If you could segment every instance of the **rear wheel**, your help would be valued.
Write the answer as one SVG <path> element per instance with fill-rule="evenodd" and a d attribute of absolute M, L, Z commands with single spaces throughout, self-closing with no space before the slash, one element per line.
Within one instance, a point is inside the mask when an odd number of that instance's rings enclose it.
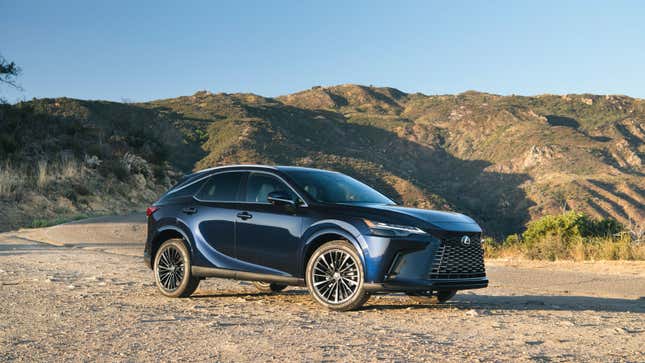
<path fill-rule="evenodd" d="M 156 283 L 159 290 L 163 295 L 170 297 L 188 297 L 197 289 L 200 279 L 191 275 L 191 267 L 190 254 L 183 240 L 179 239 L 170 239 L 162 244 L 158 250 L 154 262 L 154 271 Z"/>
<path fill-rule="evenodd" d="M 308 261 L 306 272 L 306 282 L 311 295 L 318 303 L 331 310 L 338 311 L 345 311 L 355 309 L 363 305 L 369 299 L 369 295 L 363 288 L 364 270 L 359 256 L 352 245 L 346 241 L 332 241 L 323 245 L 316 250 Z"/>
<path fill-rule="evenodd" d="M 443 303 L 453 298 L 456 294 L 458 290 L 443 290 L 434 292 L 432 291 L 424 291 L 420 292 L 408 293 L 411 298 L 417 302 L 427 304 L 432 304 Z"/>
<path fill-rule="evenodd" d="M 259 291 L 267 293 L 278 292 L 283 290 L 288 286 L 282 284 L 254 281 L 253 284 Z"/>

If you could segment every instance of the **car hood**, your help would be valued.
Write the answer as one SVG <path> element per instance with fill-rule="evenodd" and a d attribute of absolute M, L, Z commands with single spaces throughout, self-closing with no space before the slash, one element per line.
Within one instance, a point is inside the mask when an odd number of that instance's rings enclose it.
<path fill-rule="evenodd" d="M 459 213 L 442 211 L 403 207 L 394 205 L 374 204 L 354 204 L 353 207 L 360 207 L 368 209 L 377 214 L 384 215 L 392 215 L 403 216 L 422 223 L 418 226 L 428 229 L 439 229 L 447 231 L 472 232 L 482 232 L 480 226 L 471 218 L 465 215 Z"/>

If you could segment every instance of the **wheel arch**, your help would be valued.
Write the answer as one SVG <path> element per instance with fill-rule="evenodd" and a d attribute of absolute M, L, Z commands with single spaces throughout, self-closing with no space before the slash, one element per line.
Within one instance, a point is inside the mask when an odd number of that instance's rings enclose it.
<path fill-rule="evenodd" d="M 181 239 L 187 247 L 188 251 L 192 254 L 192 249 L 191 245 L 190 240 L 185 232 L 179 228 L 172 226 L 162 226 L 158 231 L 150 245 L 150 251 L 153 261 L 160 246 L 166 241 L 174 238 Z"/>
<path fill-rule="evenodd" d="M 352 244 L 359 256 L 361 264 L 366 268 L 364 253 L 363 249 L 355 237 L 349 232 L 337 226 L 333 227 L 328 227 L 318 230 L 310 235 L 307 239 L 302 252 L 301 264 L 300 268 L 303 276 L 305 275 L 308 262 L 310 258 L 319 247 L 328 242 L 336 240 L 345 240 Z"/>

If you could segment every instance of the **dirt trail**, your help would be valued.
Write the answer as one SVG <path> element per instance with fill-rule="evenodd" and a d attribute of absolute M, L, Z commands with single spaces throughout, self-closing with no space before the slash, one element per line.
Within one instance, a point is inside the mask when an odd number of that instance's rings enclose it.
<path fill-rule="evenodd" d="M 450 361 L 502 360 L 509 361 L 645 361 L 645 263 L 555 263 L 512 261 L 487 261 L 491 288 L 460 293 L 452 303 L 444 305 L 419 305 L 403 296 L 395 294 L 373 297 L 362 310 L 346 313 L 329 313 L 313 303 L 304 289 L 289 289 L 283 293 L 271 295 L 257 293 L 248 283 L 216 279 L 204 281 L 195 295 L 188 299 L 166 299 L 156 293 L 151 273 L 142 263 L 141 256 L 145 227 L 141 216 L 97 218 L 49 228 L 0 234 L 0 304 L 3 318 L 0 322 L 0 360 L 113 360 L 144 361 L 163 360 L 278 361 L 327 360 L 360 361 L 394 360 L 417 361 L 433 360 Z"/>

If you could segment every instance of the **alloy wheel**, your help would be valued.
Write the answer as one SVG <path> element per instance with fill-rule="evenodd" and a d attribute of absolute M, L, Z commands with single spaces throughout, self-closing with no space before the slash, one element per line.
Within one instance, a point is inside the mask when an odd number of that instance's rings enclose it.
<path fill-rule="evenodd" d="M 314 288 L 320 297 L 330 304 L 340 304 L 350 299 L 357 291 L 359 284 L 359 274 L 357 262 L 350 254 L 345 251 L 338 249 L 334 249 L 321 254 L 315 261 L 312 279 Z"/>
<path fill-rule="evenodd" d="M 158 274 L 159 281 L 164 288 L 169 291 L 174 291 L 180 286 L 184 277 L 185 263 L 182 253 L 175 246 L 169 245 L 162 252 L 158 264 L 157 274 Z"/>

